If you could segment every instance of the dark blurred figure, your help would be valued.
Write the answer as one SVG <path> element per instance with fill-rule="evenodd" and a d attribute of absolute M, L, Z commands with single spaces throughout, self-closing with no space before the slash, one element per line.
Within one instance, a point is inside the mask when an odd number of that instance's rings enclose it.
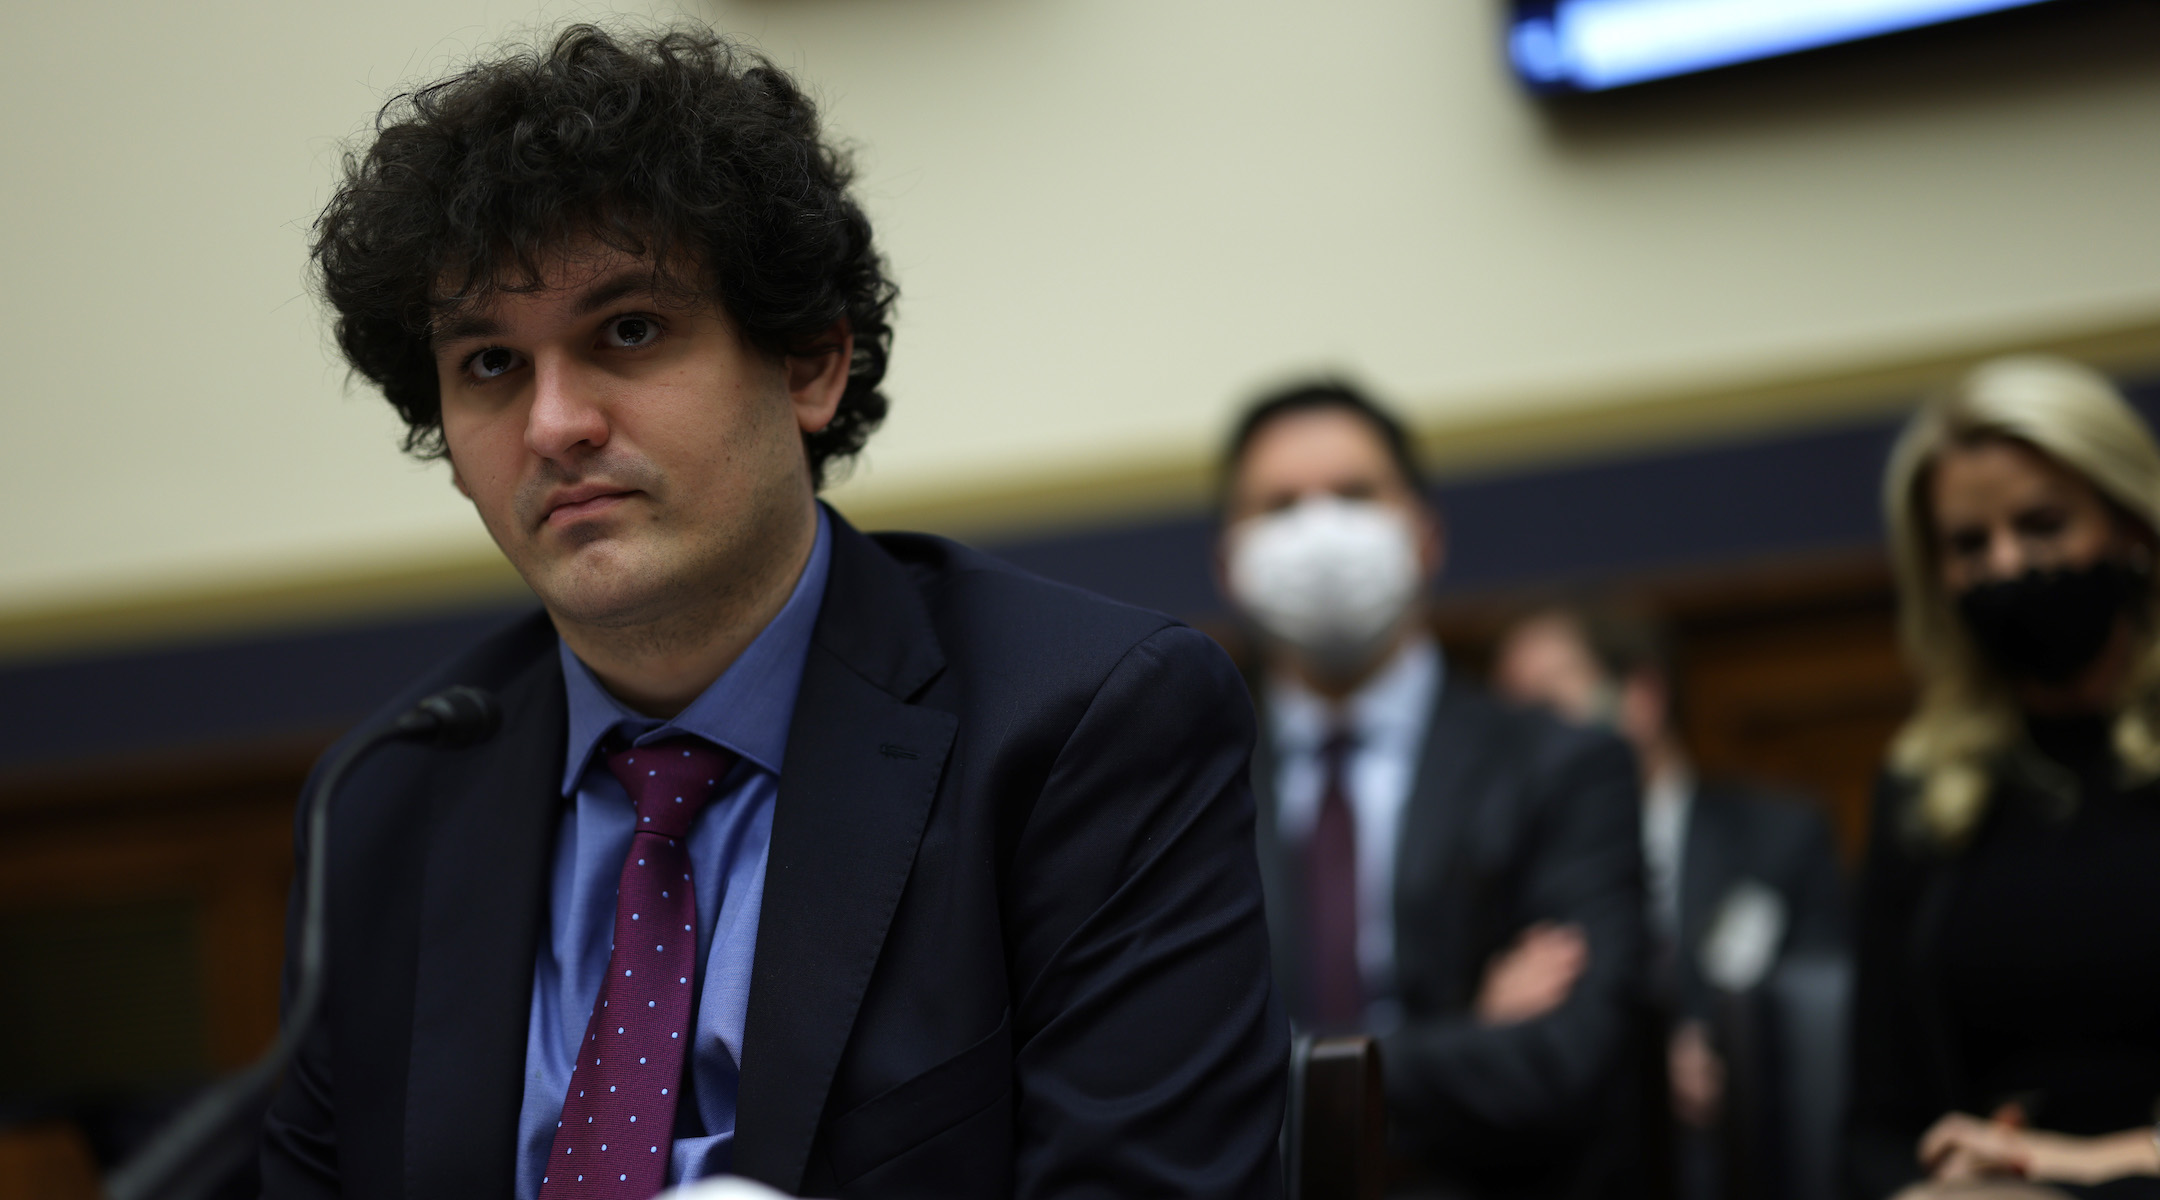
<path fill-rule="evenodd" d="M 1404 1159 L 1404 1190 L 1450 1196 L 1591 1197 L 1630 1194 L 1636 1182 L 1630 1060 L 1637 1041 L 1642 918 L 1635 769 L 1619 739 L 1499 705 L 1450 674 L 1426 626 L 1422 596 L 1444 561 L 1445 539 L 1398 422 L 1348 386 L 1319 382 L 1260 401 L 1239 423 L 1225 455 L 1219 564 L 1224 589 L 1258 629 L 1261 652 L 1253 683 L 1262 723 L 1253 772 L 1276 973 L 1297 1024 L 1308 1031 L 1368 1031 L 1380 1037 L 1396 1152 Z"/>
<path fill-rule="evenodd" d="M 1861 903 L 1852 1174 L 1860 1196 L 1882 1198 L 1925 1179 L 1922 1190 L 2160 1196 L 2160 1155 L 2152 1128 L 2160 1078 L 2160 662 L 2153 561 L 2160 523 L 2160 456 L 2149 430 L 2103 377 L 2063 360 L 2018 357 L 1984 364 L 1914 415 L 1892 455 L 1884 494 L 1900 587 L 1904 639 L 1923 686 L 1919 708 L 1897 739 L 1878 798 Z"/>
<path fill-rule="evenodd" d="M 1814 808 L 1753 787 L 1696 779 L 1676 725 L 1673 676 L 1667 639 L 1655 623 L 1618 609 L 1560 605 L 1536 611 L 1507 630 L 1495 660 L 1494 683 L 1509 698 L 1540 705 L 1580 724 L 1612 728 L 1634 747 L 1642 780 L 1641 838 L 1648 885 L 1648 923 L 1652 937 L 1652 988 L 1667 1016 L 1666 1065 L 1677 1139 L 1675 1162 L 1679 1194 L 1686 1200 L 1707 1200 L 1728 1193 L 1729 1170 L 1716 1132 L 1728 1115 L 1727 1051 L 1736 1031 L 1720 1027 L 1729 1005 L 1717 992 L 1743 992 L 1766 983 L 1783 963 L 1806 957 L 1829 959 L 1843 976 L 1846 941 L 1839 871 L 1828 824 Z M 1790 1163 L 1771 1171 L 1782 1182 L 1798 1174 Z M 1760 1073 L 1779 1073 L 1775 1059 L 1758 1058 Z M 1788 1103 L 1779 1120 L 1807 1120 Z M 1835 1105 L 1815 1115 L 1829 1131 Z"/>

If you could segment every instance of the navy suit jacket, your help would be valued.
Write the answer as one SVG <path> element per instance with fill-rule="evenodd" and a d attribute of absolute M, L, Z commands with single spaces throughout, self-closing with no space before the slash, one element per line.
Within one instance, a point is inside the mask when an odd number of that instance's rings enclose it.
<path fill-rule="evenodd" d="M 1273 994 L 1247 773 L 1254 723 L 1238 674 L 1210 640 L 1175 621 L 1041 580 L 941 539 L 910 535 L 864 536 L 835 518 L 830 579 L 806 664 L 780 781 L 744 1041 L 734 1171 L 794 1193 L 840 1197 L 1269 1196 L 1276 1194 L 1288 1024 Z M 262 1164 L 266 1196 L 503 1200 L 511 1195 L 534 952 L 543 933 L 567 717 L 553 628 L 534 613 L 420 683 L 361 728 L 367 730 L 434 689 L 460 682 L 497 691 L 506 721 L 492 741 L 461 750 L 394 744 L 355 770 L 332 810 L 328 1002 L 270 1112 Z"/>
<path fill-rule="evenodd" d="M 1641 988 L 1644 942 L 1638 788 L 1632 755 L 1616 737 L 1566 726 L 1544 714 L 1506 707 L 1451 677 L 1436 701 L 1395 846 L 1395 969 L 1403 1023 L 1380 1041 L 1394 1146 L 1418 1185 L 1452 1196 L 1591 1199 L 1632 1195 L 1638 1184 L 1639 1047 L 1649 1020 Z M 1541 1018 L 1497 1028 L 1480 1025 L 1470 1013 L 1488 964 L 1537 921 L 1574 922 L 1588 937 L 1589 963 L 1562 1006 Z M 1265 748 L 1255 761 L 1260 801 L 1259 844 L 1269 892 L 1279 986 L 1297 1013 L 1306 1009 L 1308 946 L 1298 850 L 1276 837 L 1273 751 Z"/>

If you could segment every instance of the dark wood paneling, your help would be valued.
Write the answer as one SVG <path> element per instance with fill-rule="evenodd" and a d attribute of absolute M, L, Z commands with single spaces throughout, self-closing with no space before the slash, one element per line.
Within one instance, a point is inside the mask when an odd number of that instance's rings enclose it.
<path fill-rule="evenodd" d="M 0 941 L 19 958 L 9 968 L 27 995 L 0 987 L 0 1006 L 36 1006 L 40 1029 L 0 1024 L 0 1061 L 25 1065 L 3 1088 L 19 1103 L 59 1103 L 160 1090 L 239 1066 L 264 1049 L 276 1031 L 285 895 L 291 879 L 291 826 L 293 801 L 320 740 L 196 751 L 159 760 L 61 765 L 0 780 Z"/>
<path fill-rule="evenodd" d="M 101 1195 L 89 1145 L 79 1129 L 65 1122 L 45 1122 L 0 1131 L 0 1200 L 96 1200 Z"/>

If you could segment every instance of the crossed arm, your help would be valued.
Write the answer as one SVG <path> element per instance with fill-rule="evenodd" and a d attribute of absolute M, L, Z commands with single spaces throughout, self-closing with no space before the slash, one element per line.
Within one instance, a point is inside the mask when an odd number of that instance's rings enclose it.
<path fill-rule="evenodd" d="M 1524 800 L 1538 812 L 1532 849 L 1510 907 L 1539 918 L 1487 967 L 1471 1012 L 1412 1023 L 1383 1041 L 1391 1102 L 1400 1120 L 1430 1133 L 1433 1151 L 1473 1154 L 1490 1134 L 1585 1127 L 1597 1119 L 1634 1027 L 1642 928 L 1637 786 L 1631 760 L 1616 743 L 1580 742 L 1568 755 L 1537 773 Z"/>

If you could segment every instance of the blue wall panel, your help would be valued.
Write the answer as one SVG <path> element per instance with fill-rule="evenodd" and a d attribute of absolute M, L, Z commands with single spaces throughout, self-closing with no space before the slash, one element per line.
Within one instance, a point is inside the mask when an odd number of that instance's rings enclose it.
<path fill-rule="evenodd" d="M 1727 563 L 1879 544 L 1877 488 L 1896 421 L 1876 420 L 1794 434 L 1725 442 L 1444 484 L 1435 491 L 1450 526 L 1451 557 L 1443 588 L 1481 589 Z M 520 610 L 500 607 L 334 629 L 240 638 L 182 648 L 94 656 L 0 668 L 0 769 L 203 743 L 234 742 L 341 728 L 365 715 L 430 666 Z M 1202 513 L 1110 527 L 986 545 L 1026 569 L 1141 605 L 1193 618 L 1222 612 L 1209 567 L 1214 523 Z M 2132 389 L 2132 398 L 2151 420 L 2160 415 L 2160 382 Z"/>

